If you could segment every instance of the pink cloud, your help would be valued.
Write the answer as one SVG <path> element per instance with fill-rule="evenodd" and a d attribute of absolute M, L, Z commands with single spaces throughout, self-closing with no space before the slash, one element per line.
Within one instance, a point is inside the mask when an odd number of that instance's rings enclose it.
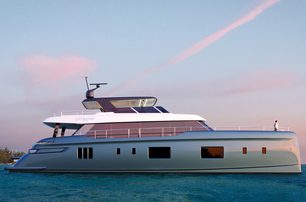
<path fill-rule="evenodd" d="M 65 81 L 80 77 L 85 76 L 95 68 L 96 66 L 95 62 L 89 59 L 79 56 L 75 56 L 73 55 L 69 56 L 53 57 L 42 55 L 34 55 L 32 56 L 28 56 L 21 59 L 20 63 L 24 71 L 26 80 L 30 85 L 43 84 L 50 85 L 58 82 Z"/>
<path fill-rule="evenodd" d="M 169 67 L 178 63 L 182 62 L 206 48 L 210 45 L 224 37 L 228 33 L 245 24 L 255 19 L 259 15 L 267 9 L 277 3 L 280 0 L 266 0 L 261 4 L 256 7 L 246 14 L 246 15 L 231 23 L 227 26 L 216 32 L 204 38 L 200 41 L 196 43 L 189 48 L 185 50 L 180 54 L 176 56 L 162 64 L 155 66 L 147 68 L 137 74 L 136 76 L 125 81 L 110 91 L 109 94 L 113 94 L 120 90 L 130 87 L 134 85 L 138 82 L 144 79 L 144 78 Z"/>

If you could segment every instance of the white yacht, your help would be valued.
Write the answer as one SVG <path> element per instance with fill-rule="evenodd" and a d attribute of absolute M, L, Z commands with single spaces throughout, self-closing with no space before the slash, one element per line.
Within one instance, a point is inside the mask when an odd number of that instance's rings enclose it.
<path fill-rule="evenodd" d="M 87 110 L 100 110 L 96 113 L 69 114 L 61 113 L 60 115 L 47 118 L 43 123 L 55 129 L 51 137 L 40 140 L 23 156 L 14 164 L 6 169 L 10 171 L 35 172 L 173 172 L 196 173 L 301 173 L 301 165 L 298 141 L 295 133 L 287 131 L 268 131 L 214 130 L 206 124 L 205 119 L 197 115 L 171 113 L 161 106 L 156 106 L 157 99 L 153 97 L 110 97 L 94 98 L 94 91 L 104 83 L 97 83 L 93 89 L 88 89 L 85 99 L 82 103 Z M 76 131 L 71 135 L 67 135 L 67 129 Z"/>

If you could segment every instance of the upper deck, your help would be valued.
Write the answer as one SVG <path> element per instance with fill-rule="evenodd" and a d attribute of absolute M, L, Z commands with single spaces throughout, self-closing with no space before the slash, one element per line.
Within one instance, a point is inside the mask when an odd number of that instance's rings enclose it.
<path fill-rule="evenodd" d="M 206 120 L 197 115 L 185 114 L 174 114 L 160 106 L 155 106 L 158 98 L 150 96 L 118 97 L 106 97 L 94 98 L 94 92 L 102 83 L 100 84 L 94 84 L 97 88 L 89 89 L 86 93 L 86 99 L 82 101 L 83 106 L 88 110 L 100 110 L 92 115 L 86 112 L 81 114 L 68 114 L 62 113 L 57 116 L 50 117 L 44 120 L 44 123 L 49 126 L 54 128 L 53 137 L 56 137 L 58 133 L 58 129 L 62 128 L 61 136 L 64 136 L 65 130 L 68 129 L 76 129 L 78 134 L 85 134 L 96 138 L 99 137 L 117 137 L 121 138 L 124 136 L 154 136 L 175 135 L 186 131 L 203 130 L 211 130 L 204 122 Z M 91 129 L 87 131 L 88 127 Z"/>
<path fill-rule="evenodd" d="M 143 122 L 152 122 L 187 121 L 206 121 L 201 117 L 196 115 L 186 114 L 175 114 L 171 113 L 163 107 L 159 106 L 155 106 L 157 102 L 157 98 L 150 96 L 119 97 L 108 97 L 94 98 L 92 90 L 89 90 L 86 95 L 86 99 L 81 102 L 87 110 L 98 110 L 101 111 L 93 114 L 86 113 L 78 114 L 73 114 L 71 115 L 62 113 L 58 116 L 50 117 L 44 120 L 45 124 L 51 127 L 55 127 L 57 124 L 60 129 L 64 127 L 68 129 L 78 129 L 81 125 L 90 124 L 124 123 Z"/>

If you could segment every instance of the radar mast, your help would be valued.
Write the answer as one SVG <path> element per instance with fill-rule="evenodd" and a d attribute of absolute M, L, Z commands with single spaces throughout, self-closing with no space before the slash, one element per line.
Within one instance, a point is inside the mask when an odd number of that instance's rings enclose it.
<path fill-rule="evenodd" d="M 94 98 L 94 91 L 99 88 L 100 88 L 101 85 L 107 85 L 107 83 L 94 83 L 88 84 L 88 78 L 86 75 L 85 79 L 87 88 L 86 95 L 86 97 L 87 99 L 92 98 Z M 95 86 L 94 88 L 90 89 L 89 86 Z"/>

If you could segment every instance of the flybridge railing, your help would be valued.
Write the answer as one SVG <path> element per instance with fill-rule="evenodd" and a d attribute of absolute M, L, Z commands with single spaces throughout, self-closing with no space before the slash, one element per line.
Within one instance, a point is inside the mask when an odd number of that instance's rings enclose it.
<path fill-rule="evenodd" d="M 220 126 L 216 127 L 211 127 L 215 130 L 237 130 L 241 131 L 242 130 L 253 130 L 266 131 L 270 131 L 274 130 L 274 128 L 270 126 L 271 127 L 265 126 L 267 127 L 263 126 Z M 290 131 L 290 127 L 279 127 L 278 131 Z"/>
<path fill-rule="evenodd" d="M 67 111 L 57 112 L 53 114 L 53 116 L 57 116 L 72 115 L 93 115 L 102 111 L 97 110 L 92 111 L 84 110 L 70 110 L 72 111 Z"/>
<path fill-rule="evenodd" d="M 140 138 L 144 137 L 165 136 L 176 136 L 176 135 L 184 132 L 193 131 L 205 131 L 210 130 L 204 127 L 202 127 L 194 126 L 196 127 L 159 127 L 141 128 L 137 128 L 115 129 L 93 130 L 92 130 L 85 132 L 78 132 L 74 135 L 84 135 L 90 137 L 92 137 L 96 139 L 101 138 L 107 139 L 108 138 Z M 239 126 L 237 127 L 214 127 L 214 130 L 236 130 L 240 131 L 245 130 L 252 130 L 271 131 L 271 127 L 259 127 L 243 126 Z M 282 127 L 277 131 L 289 131 L 289 127 Z"/>
<path fill-rule="evenodd" d="M 76 135 L 84 135 L 95 138 L 95 139 L 102 138 L 139 138 L 144 137 L 165 136 L 176 136 L 177 134 L 189 131 L 193 131 L 208 130 L 207 128 L 203 127 L 152 127 L 150 128 L 138 128 L 116 129 L 95 130 L 91 130 L 84 133 L 78 132 L 80 133 L 76 133 Z"/>

